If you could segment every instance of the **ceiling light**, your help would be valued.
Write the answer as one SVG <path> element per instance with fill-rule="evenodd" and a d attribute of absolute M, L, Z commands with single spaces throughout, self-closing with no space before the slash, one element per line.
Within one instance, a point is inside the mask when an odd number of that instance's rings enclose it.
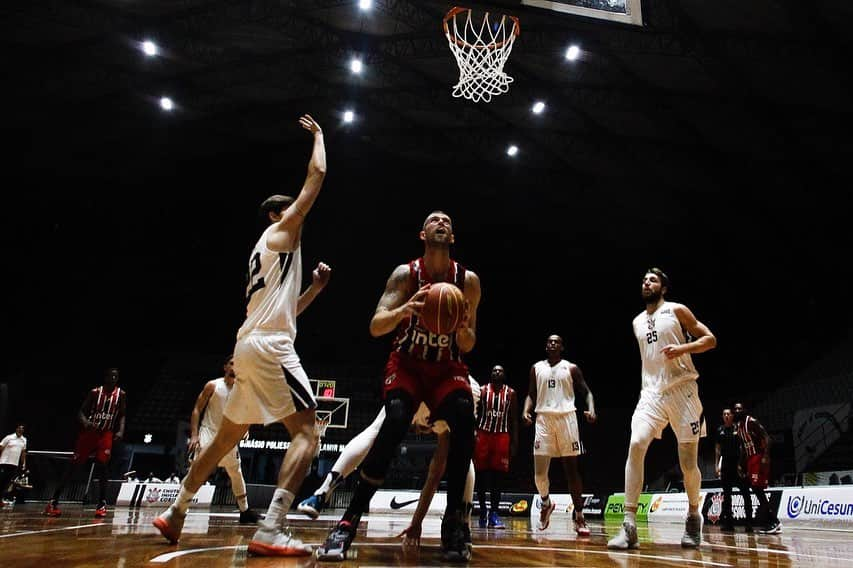
<path fill-rule="evenodd" d="M 344 112 L 343 118 L 344 122 L 349 123 L 353 122 L 355 116 L 353 111 L 349 110 L 348 110 Z"/>
<path fill-rule="evenodd" d="M 507 150 L 507 155 L 512 157 L 513 156 L 517 155 L 518 151 L 519 151 L 518 147 L 514 145 L 510 145 Z"/>
<path fill-rule="evenodd" d="M 565 58 L 570 61 L 577 60 L 580 54 L 580 48 L 576 45 L 571 45 L 567 50 L 565 54 Z"/>
<path fill-rule="evenodd" d="M 171 98 L 163 96 L 165 97 L 161 97 L 159 103 L 162 109 L 166 111 L 171 111 L 175 107 Z"/>
<path fill-rule="evenodd" d="M 544 102 L 540 101 L 536 101 L 531 109 L 534 114 L 540 114 L 544 111 L 546 106 Z"/>
<path fill-rule="evenodd" d="M 159 51 L 158 47 L 153 41 L 147 40 L 142 43 L 141 48 L 143 52 L 146 55 L 150 57 L 156 56 Z"/>
<path fill-rule="evenodd" d="M 372 6 L 372 0 L 359 0 L 359 8 L 364 11 L 369 10 Z"/>
<path fill-rule="evenodd" d="M 358 74 L 362 72 L 363 66 L 362 62 L 358 59 L 352 59 L 350 63 L 350 68 L 353 73 Z"/>

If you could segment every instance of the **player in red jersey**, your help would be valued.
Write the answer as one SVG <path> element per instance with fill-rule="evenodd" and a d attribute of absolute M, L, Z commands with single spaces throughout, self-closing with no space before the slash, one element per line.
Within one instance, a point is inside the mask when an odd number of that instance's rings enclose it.
<path fill-rule="evenodd" d="M 781 524 L 769 504 L 765 491 L 768 485 L 770 474 L 770 453 L 771 439 L 761 423 L 755 418 L 747 414 L 742 403 L 737 402 L 733 407 L 738 436 L 741 442 L 741 459 L 744 463 L 742 470 L 746 472 L 747 480 L 759 502 L 759 508 L 755 518 L 765 521 L 765 529 L 758 532 L 768 534 L 776 534 L 781 533 Z"/>
<path fill-rule="evenodd" d="M 47 516 L 59 516 L 61 512 L 58 505 L 58 501 L 76 466 L 86 463 L 90 456 L 94 457 L 96 474 L 99 479 L 99 504 L 95 512 L 95 517 L 105 517 L 107 512 L 106 506 L 107 468 L 111 455 L 113 443 L 121 440 L 124 436 L 126 407 L 126 392 L 117 386 L 120 371 L 116 368 L 107 368 L 105 372 L 102 386 L 96 387 L 89 392 L 77 416 L 82 428 L 78 435 L 73 457 L 44 512 Z"/>
<path fill-rule="evenodd" d="M 517 447 L 517 402 L 515 390 L 505 384 L 505 369 L 500 365 L 495 365 L 491 370 L 490 383 L 481 388 L 474 456 L 474 463 L 480 485 L 478 493 L 480 510 L 479 519 L 479 526 L 500 529 L 506 528 L 497 513 L 501 497 L 501 487 L 504 476 L 509 470 L 510 459 L 515 455 Z M 490 494 L 491 509 L 487 511 L 485 495 L 487 488 Z"/>
<path fill-rule="evenodd" d="M 384 386 L 386 416 L 376 439 L 361 467 L 360 478 L 346 512 L 318 551 L 318 559 L 342 561 L 355 536 L 359 521 L 376 491 L 382 484 L 395 450 L 406 434 L 419 402 L 425 402 L 432 413 L 431 419 L 446 421 L 450 429 L 450 442 L 446 473 L 448 482 L 447 505 L 442 522 L 441 537 L 444 561 L 466 561 L 470 559 L 463 501 L 464 487 L 474 445 L 474 409 L 467 368 L 461 355 L 471 351 L 475 345 L 476 314 L 480 299 L 480 281 L 477 275 L 450 258 L 449 248 L 455 240 L 450 216 L 441 211 L 434 211 L 427 216 L 419 235 L 424 244 L 424 256 L 410 262 L 397 266 L 389 278 L 370 324 L 370 335 L 377 337 L 397 331 L 385 369 Z M 465 296 L 465 309 L 462 322 L 453 333 L 437 335 L 430 332 L 418 320 L 430 285 L 437 282 L 450 282 L 460 288 Z"/>

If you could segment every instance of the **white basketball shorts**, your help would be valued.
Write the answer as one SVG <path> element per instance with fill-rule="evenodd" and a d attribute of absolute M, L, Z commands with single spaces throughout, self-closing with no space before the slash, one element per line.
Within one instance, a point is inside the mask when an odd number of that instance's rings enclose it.
<path fill-rule="evenodd" d="M 225 406 L 224 415 L 230 420 L 238 424 L 269 424 L 280 421 L 296 412 L 316 408 L 317 404 L 312 394 L 308 377 L 301 365 L 300 360 L 289 337 L 278 333 L 253 332 L 237 341 L 234 351 L 234 366 L 236 381 Z"/>
<path fill-rule="evenodd" d="M 580 440 L 576 412 L 552 414 L 545 413 L 536 415 L 534 447 L 533 454 L 554 457 L 578 456 L 584 451 Z"/>
<path fill-rule="evenodd" d="M 698 394 L 698 383 L 694 380 L 689 380 L 677 385 L 662 393 L 641 390 L 640 398 L 633 414 L 631 424 L 632 430 L 637 430 L 645 427 L 651 429 L 655 438 L 660 438 L 665 427 L 669 424 L 672 428 L 679 442 L 693 442 L 706 435 L 703 414 L 703 407 Z"/>
<path fill-rule="evenodd" d="M 238 446 L 235 446 L 233 450 L 229 451 L 218 463 L 218 467 L 222 467 L 227 469 L 237 467 L 235 468 L 240 468 L 241 462 Z M 215 431 L 203 426 L 199 428 L 199 438 L 200 448 L 196 452 L 196 457 L 205 448 L 209 447 L 215 436 Z"/>

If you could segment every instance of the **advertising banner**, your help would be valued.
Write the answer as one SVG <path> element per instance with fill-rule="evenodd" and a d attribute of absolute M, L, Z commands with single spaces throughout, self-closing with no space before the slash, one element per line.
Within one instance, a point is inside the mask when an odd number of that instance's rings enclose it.
<path fill-rule="evenodd" d="M 621 521 L 624 515 L 624 493 L 616 493 L 609 497 L 606 504 L 604 516 L 605 520 L 616 520 Z M 649 508 L 652 496 L 651 494 L 641 494 L 638 499 L 638 506 L 636 516 L 637 521 L 647 521 Z"/>
<path fill-rule="evenodd" d="M 791 524 L 815 522 L 822 524 L 826 522 L 844 524 L 849 528 L 853 521 L 853 486 L 845 485 L 841 486 L 788 488 L 783 490 L 779 509 L 777 514 L 781 522 Z"/>
<path fill-rule="evenodd" d="M 705 489 L 702 513 L 705 521 L 714 524 L 719 524 L 721 517 L 724 494 L 721 488 Z M 737 488 L 733 488 L 731 496 L 733 522 L 737 525 L 745 525 L 746 513 L 743 497 Z M 766 493 L 771 511 L 778 511 L 782 495 L 782 489 L 766 489 Z M 750 496 L 754 522 L 756 522 L 759 504 L 754 492 L 750 491 Z"/>
<path fill-rule="evenodd" d="M 142 507 L 159 507 L 164 508 L 170 505 L 176 498 L 181 488 L 179 484 L 125 482 L 121 485 L 115 506 Z M 199 490 L 191 502 L 190 507 L 211 507 L 215 486 L 209 484 L 201 485 Z"/>

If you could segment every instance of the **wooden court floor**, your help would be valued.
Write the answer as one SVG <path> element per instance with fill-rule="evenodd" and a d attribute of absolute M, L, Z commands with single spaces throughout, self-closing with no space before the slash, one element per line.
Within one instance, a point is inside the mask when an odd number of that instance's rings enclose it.
<path fill-rule="evenodd" d="M 61 518 L 47 518 L 41 515 L 42 505 L 35 503 L 0 508 L 0 567 L 111 567 L 152 566 L 176 567 L 277 566 L 442 566 L 439 550 L 439 517 L 426 518 L 421 549 L 404 549 L 395 536 L 408 525 L 408 514 L 365 516 L 351 553 L 356 556 L 343 563 L 319 563 L 312 558 L 282 559 L 247 557 L 246 544 L 254 529 L 237 524 L 237 513 L 228 509 L 189 513 L 181 543 L 172 547 L 150 525 L 158 509 L 111 509 L 106 519 L 93 519 L 94 508 L 65 504 Z M 591 521 L 592 537 L 577 539 L 567 518 L 555 518 L 547 532 L 534 531 L 526 518 L 510 518 L 506 530 L 473 529 L 474 555 L 470 566 L 613 566 L 622 567 L 667 566 L 691 567 L 758 566 L 853 566 L 853 532 L 783 528 L 782 535 L 721 534 L 716 527 L 705 526 L 702 545 L 699 550 L 684 550 L 679 546 L 682 524 L 662 524 L 640 527 L 641 549 L 627 552 L 607 551 L 606 542 L 620 527 Z M 319 545 L 338 516 L 330 513 L 313 522 L 296 513 L 289 515 L 291 527 L 304 541 Z"/>

